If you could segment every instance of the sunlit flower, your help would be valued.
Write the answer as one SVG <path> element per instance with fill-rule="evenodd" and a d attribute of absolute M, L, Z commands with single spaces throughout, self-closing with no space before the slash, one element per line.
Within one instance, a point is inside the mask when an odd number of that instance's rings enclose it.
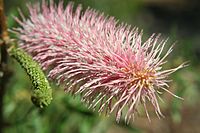
<path fill-rule="evenodd" d="M 169 80 L 167 79 L 168 75 L 185 66 L 183 64 L 173 69 L 163 70 L 162 65 L 166 63 L 165 59 L 172 51 L 172 46 L 164 53 L 163 53 L 166 40 L 159 41 L 159 36 L 153 35 L 146 41 L 142 43 L 142 32 L 139 32 L 137 28 L 133 28 L 125 24 L 120 24 L 112 17 L 106 17 L 94 10 L 89 8 L 83 13 L 80 4 L 77 8 L 75 12 L 73 12 L 73 4 L 69 3 L 65 10 L 61 1 L 57 7 L 53 2 L 48 6 L 44 1 L 41 5 L 29 6 L 30 17 L 26 20 L 21 14 L 22 20 L 16 19 L 21 26 L 21 28 L 13 29 L 19 34 L 20 46 L 33 56 L 41 65 L 43 69 L 48 71 L 48 77 L 54 80 L 56 80 L 59 85 L 64 85 L 65 91 L 74 94 L 81 94 L 82 100 L 88 104 L 89 108 L 96 109 L 101 113 L 103 112 L 107 114 L 114 112 L 116 113 L 116 120 L 119 121 L 122 115 L 125 116 L 125 120 L 128 122 L 138 111 L 138 107 L 142 105 L 146 112 L 148 119 L 149 117 L 146 106 L 147 102 L 151 103 L 154 108 L 157 115 L 162 116 L 158 102 L 159 92 L 163 90 L 176 97 L 179 97 L 167 90 Z"/>

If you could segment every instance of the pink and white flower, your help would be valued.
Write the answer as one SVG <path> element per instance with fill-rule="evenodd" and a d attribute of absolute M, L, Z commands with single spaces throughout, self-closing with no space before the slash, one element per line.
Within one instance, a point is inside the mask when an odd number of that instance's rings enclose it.
<path fill-rule="evenodd" d="M 80 4 L 77 8 L 75 12 L 73 12 L 73 4 L 69 3 L 65 10 L 61 1 L 57 7 L 52 1 L 48 7 L 47 3 L 43 2 L 41 6 L 38 4 L 29 7 L 30 16 L 27 20 L 21 15 L 22 19 L 15 18 L 22 27 L 14 29 L 19 36 L 20 43 L 20 47 L 24 49 L 34 57 L 41 65 L 43 69 L 48 71 L 48 77 L 65 86 L 65 91 L 74 94 L 81 94 L 82 100 L 88 104 L 89 108 L 96 109 L 100 112 L 104 112 L 109 115 L 112 111 L 116 113 L 116 120 L 119 121 L 123 112 L 127 123 L 132 117 L 133 119 L 136 112 L 137 112 L 138 106 L 143 105 L 148 118 L 149 118 L 148 112 L 146 106 L 148 100 L 153 106 L 158 117 L 162 115 L 158 102 L 159 93 L 158 92 L 163 90 L 176 97 L 178 97 L 167 89 L 169 80 L 167 78 L 170 74 L 185 66 L 183 64 L 173 69 L 163 70 L 162 67 L 166 62 L 166 57 L 173 51 L 171 46 L 166 53 L 162 54 L 166 43 L 166 40 L 159 41 L 159 37 L 154 34 L 146 41 L 142 43 L 142 34 L 137 28 L 133 28 L 125 24 L 120 24 L 112 17 L 105 17 L 105 15 L 89 8 L 83 12 Z"/>

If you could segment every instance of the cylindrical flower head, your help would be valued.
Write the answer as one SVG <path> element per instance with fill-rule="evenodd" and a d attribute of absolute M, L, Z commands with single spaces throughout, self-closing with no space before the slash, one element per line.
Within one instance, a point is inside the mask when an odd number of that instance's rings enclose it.
<path fill-rule="evenodd" d="M 48 71 L 49 78 L 56 80 L 59 85 L 62 84 L 65 86 L 65 91 L 74 94 L 81 94 L 83 101 L 87 103 L 90 108 L 97 109 L 100 113 L 104 112 L 109 115 L 112 111 L 116 113 L 116 120 L 119 121 L 123 111 L 127 123 L 132 118 L 133 118 L 140 105 L 144 106 L 148 119 L 149 117 L 146 105 L 147 100 L 152 104 L 158 117 L 162 115 L 158 102 L 158 91 L 163 90 L 177 97 L 167 89 L 169 80 L 167 78 L 170 74 L 184 66 L 184 64 L 172 69 L 164 70 L 162 69 L 162 65 L 166 63 L 165 59 L 172 51 L 172 46 L 163 55 L 163 50 L 167 40 L 158 41 L 159 36 L 153 35 L 146 41 L 142 43 L 142 33 L 138 32 L 138 28 L 132 28 L 125 24 L 120 24 L 112 17 L 108 17 L 92 9 L 88 9 L 83 12 L 80 4 L 73 13 L 73 4 L 70 2 L 64 10 L 62 1 L 56 6 L 52 1 L 49 6 L 47 3 L 43 2 L 41 6 L 39 4 L 29 7 L 30 16 L 27 20 L 21 14 L 22 20 L 16 19 L 21 26 L 22 27 L 14 29 L 19 35 L 20 42 L 20 46 L 33 56 L 41 65 L 43 69 Z"/>

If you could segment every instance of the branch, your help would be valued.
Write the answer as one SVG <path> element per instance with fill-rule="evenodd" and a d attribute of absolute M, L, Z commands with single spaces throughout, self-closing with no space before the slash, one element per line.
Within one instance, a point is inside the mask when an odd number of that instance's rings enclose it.
<path fill-rule="evenodd" d="M 4 12 L 4 4 L 3 0 L 0 0 L 0 36 L 3 41 L 2 43 L 1 41 L 0 46 L 6 43 L 3 43 L 6 42 L 9 38 L 7 29 L 6 18 Z"/>
<path fill-rule="evenodd" d="M 11 75 L 11 71 L 9 71 L 7 64 L 7 60 L 8 54 L 6 48 L 6 43 L 9 39 L 7 28 L 6 19 L 4 13 L 4 4 L 3 0 L 0 0 L 0 40 L 1 38 L 0 47 L 0 133 L 4 132 L 3 131 L 4 125 L 3 110 L 3 104 L 4 96 L 6 88 L 6 84 L 8 83 L 8 80 Z"/>

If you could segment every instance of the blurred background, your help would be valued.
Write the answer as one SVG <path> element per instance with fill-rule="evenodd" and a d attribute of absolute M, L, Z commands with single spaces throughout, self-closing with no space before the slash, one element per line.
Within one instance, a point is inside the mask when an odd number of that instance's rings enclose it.
<path fill-rule="evenodd" d="M 90 110 L 88 110 L 86 106 L 80 102 L 80 98 L 69 95 L 64 93 L 63 89 L 56 86 L 52 83 L 52 87 L 54 92 L 54 99 L 50 106 L 44 109 L 38 109 L 31 103 L 30 96 L 30 92 L 31 84 L 27 76 L 21 67 L 16 62 L 9 60 L 13 71 L 13 75 L 8 84 L 5 96 L 4 97 L 4 116 L 5 120 L 4 125 L 4 132 L 7 133 L 200 133 L 200 75 L 200 4 L 200 0 L 74 0 L 75 5 L 82 4 L 85 10 L 89 6 L 111 16 L 115 16 L 120 22 L 124 22 L 142 29 L 144 33 L 144 41 L 154 33 L 162 33 L 162 38 L 169 38 L 167 45 L 168 48 L 172 43 L 177 42 L 173 52 L 168 58 L 168 64 L 165 65 L 166 68 L 172 68 L 186 61 L 189 61 L 189 66 L 171 75 L 172 83 L 171 81 L 169 89 L 177 95 L 183 97 L 184 101 L 177 99 L 166 93 L 162 95 L 164 102 L 160 102 L 162 112 L 166 117 L 162 119 L 158 119 L 152 112 L 151 117 L 152 122 L 149 122 L 144 113 L 128 125 L 125 124 L 123 120 L 118 124 L 115 121 L 114 115 L 109 117 L 106 117 Z M 26 4 L 30 2 L 36 2 L 39 0 L 4 0 L 5 2 L 6 14 L 9 28 L 18 26 L 11 16 L 19 16 L 18 9 L 19 7 L 25 15 L 28 15 Z M 66 6 L 69 0 L 63 0 Z"/>

